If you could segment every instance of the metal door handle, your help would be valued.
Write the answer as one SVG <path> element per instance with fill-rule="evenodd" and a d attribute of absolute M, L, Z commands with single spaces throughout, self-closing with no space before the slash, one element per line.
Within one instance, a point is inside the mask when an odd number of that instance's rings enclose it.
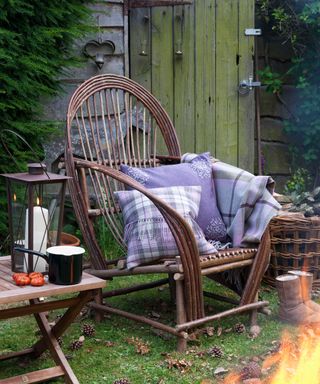
<path fill-rule="evenodd" d="M 238 90 L 240 94 L 246 94 L 250 92 L 254 87 L 259 87 L 261 86 L 261 82 L 257 81 L 253 81 L 253 77 L 251 76 L 249 76 L 248 80 L 245 79 L 241 81 L 239 85 Z"/>

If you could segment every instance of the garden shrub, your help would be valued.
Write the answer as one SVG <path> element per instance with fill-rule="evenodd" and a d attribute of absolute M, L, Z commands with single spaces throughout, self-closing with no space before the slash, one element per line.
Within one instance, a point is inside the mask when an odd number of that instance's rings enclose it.
<path fill-rule="evenodd" d="M 57 94 L 61 89 L 59 78 L 68 67 L 78 65 L 80 61 L 74 51 L 74 41 L 93 29 L 89 25 L 90 13 L 88 4 L 94 1 L 76 0 L 52 0 L 48 1 L 32 0 L 2 0 L 0 4 L 0 114 L 1 118 L 0 131 L 0 173 L 13 172 L 20 172 L 26 169 L 26 161 L 37 161 L 43 154 L 41 145 L 55 131 L 54 122 L 45 121 L 42 114 L 42 101 Z M 8 228 L 6 214 L 6 196 L 3 177 L 0 180 L 0 254 L 7 236 Z M 37 154 L 32 153 L 18 137 L 8 131 L 12 131 L 24 137 Z M 14 160 L 9 156 L 8 151 L 13 155 Z"/>
<path fill-rule="evenodd" d="M 261 18 L 264 22 L 264 34 L 266 38 L 274 36 L 281 37 L 283 42 L 290 42 L 293 52 L 290 69 L 284 74 L 275 73 L 269 66 L 261 72 L 261 79 L 267 86 L 267 91 L 276 93 L 281 92 L 282 80 L 289 75 L 293 80 L 294 84 L 299 90 L 297 105 L 292 111 L 292 117 L 285 122 L 285 129 L 292 143 L 291 147 L 293 158 L 294 169 L 307 168 L 314 178 L 314 185 L 319 184 L 319 168 L 320 148 L 319 144 L 320 134 L 320 114 L 318 113 L 320 102 L 320 30 L 319 26 L 320 20 L 320 1 L 314 0 L 299 1 L 295 0 L 260 0 L 258 11 Z"/>

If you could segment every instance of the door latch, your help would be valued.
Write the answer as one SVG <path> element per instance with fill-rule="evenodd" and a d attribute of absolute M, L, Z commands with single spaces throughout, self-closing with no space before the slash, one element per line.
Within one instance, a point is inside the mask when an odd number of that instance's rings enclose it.
<path fill-rule="evenodd" d="M 261 29 L 253 28 L 248 28 L 246 29 L 245 30 L 245 35 L 248 36 L 260 36 L 262 34 L 262 30 Z"/>
<path fill-rule="evenodd" d="M 253 90 L 253 88 L 262 86 L 261 85 L 261 82 L 257 81 L 253 81 L 253 77 L 251 76 L 249 76 L 248 80 L 245 79 L 241 81 L 238 88 L 238 92 L 241 94 L 246 94 Z"/>

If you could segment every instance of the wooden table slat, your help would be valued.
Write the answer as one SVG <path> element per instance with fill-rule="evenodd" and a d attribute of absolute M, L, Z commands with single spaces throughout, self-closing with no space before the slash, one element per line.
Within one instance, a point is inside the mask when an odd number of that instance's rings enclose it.
<path fill-rule="evenodd" d="M 14 289 L 14 288 L 11 283 L 5 281 L 0 279 L 0 291 L 10 290 Z"/>
<path fill-rule="evenodd" d="M 3 280 L 8 281 L 6 282 L 12 283 L 13 279 L 12 281 L 12 274 L 13 274 L 12 272 L 10 273 L 5 272 L 1 271 L 0 272 L 0 279 Z"/>
<path fill-rule="evenodd" d="M 106 283 L 105 281 L 84 272 L 82 275 L 82 280 L 80 283 L 73 285 L 58 285 L 50 283 L 46 283 L 45 285 L 40 287 L 26 286 L 20 287 L 15 285 L 11 278 L 12 273 L 10 268 L 6 268 L 10 263 L 10 256 L 0 257 L 0 271 L 10 271 L 4 276 L 0 274 L 0 280 L 1 284 L 0 291 L 0 304 L 8 304 L 26 300 L 34 299 L 40 297 L 44 297 L 64 294 L 83 291 L 90 289 L 96 289 L 105 287 Z M 4 286 L 9 284 L 9 287 L 4 290 Z"/>
<path fill-rule="evenodd" d="M 0 269 L 1 273 L 8 274 L 11 276 L 13 273 L 10 267 L 10 266 L 3 265 L 1 262 L 1 257 L 0 260 Z"/>
<path fill-rule="evenodd" d="M 1 380 L 0 379 L 0 383 L 7 384 L 11 384 L 32 383 L 41 383 L 51 378 L 55 378 L 59 377 L 64 376 L 64 372 L 60 366 L 55 366 L 57 367 L 48 368 L 29 373 Z"/>

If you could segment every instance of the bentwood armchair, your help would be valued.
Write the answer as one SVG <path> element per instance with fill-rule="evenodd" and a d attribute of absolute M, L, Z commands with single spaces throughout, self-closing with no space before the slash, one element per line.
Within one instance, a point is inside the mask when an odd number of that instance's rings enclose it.
<path fill-rule="evenodd" d="M 269 260 L 269 234 L 266 230 L 260 243 L 249 248 L 231 248 L 208 254 L 200 255 L 194 232 L 186 219 L 169 204 L 133 178 L 120 171 L 121 164 L 142 169 L 178 164 L 181 158 L 179 143 L 174 127 L 167 113 L 151 93 L 135 82 L 125 77 L 114 75 L 100 75 L 92 78 L 83 83 L 74 93 L 69 104 L 67 116 L 67 141 L 65 155 L 67 174 L 72 177 L 69 188 L 74 209 L 90 258 L 92 274 L 109 280 L 110 289 L 103 292 L 91 306 L 95 311 L 121 315 L 136 321 L 142 322 L 178 337 L 178 350 L 182 351 L 186 346 L 190 330 L 221 318 L 247 312 L 251 315 L 251 323 L 255 325 L 257 310 L 263 310 L 268 303 L 256 299 L 261 280 Z M 127 189 L 138 191 L 154 203 L 165 220 L 175 241 L 178 253 L 128 269 L 125 256 L 115 260 L 107 260 L 97 241 L 94 222 L 100 216 L 126 255 L 127 245 L 124 238 L 123 219 L 119 203 L 114 192 Z M 176 315 L 176 326 L 169 326 L 157 320 L 118 309 L 109 304 L 110 297 L 159 286 L 169 282 L 175 295 Z M 240 291 L 238 300 L 225 299 L 233 304 L 233 308 L 219 313 L 205 314 L 204 307 L 204 295 L 224 300 L 221 296 L 203 291 L 203 278 L 208 275 L 234 289 L 230 282 L 224 281 L 223 272 L 232 270 L 245 270 L 244 286 Z M 111 289 L 113 279 L 120 276 L 143 275 L 145 274 L 158 276 L 154 281 L 125 288 Z M 164 278 L 159 281 L 159 274 L 163 274 Z"/>

